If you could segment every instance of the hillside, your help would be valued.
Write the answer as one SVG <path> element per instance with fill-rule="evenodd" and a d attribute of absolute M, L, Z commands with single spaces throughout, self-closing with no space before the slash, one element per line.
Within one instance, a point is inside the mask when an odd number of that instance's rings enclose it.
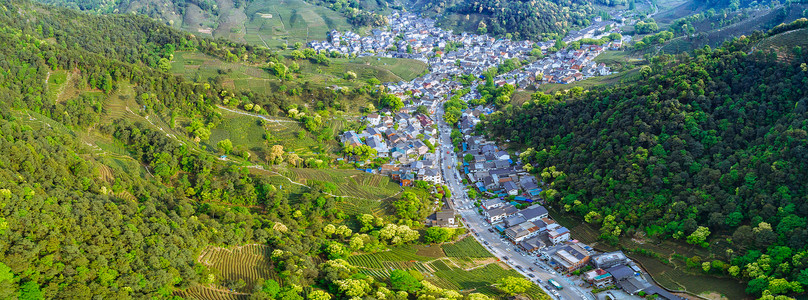
<path fill-rule="evenodd" d="M 590 0 L 552 0 L 530 1 L 497 0 L 469 1 L 426 0 L 412 1 L 411 6 L 417 11 L 436 18 L 441 26 L 457 29 L 463 31 L 501 35 L 510 34 L 515 39 L 524 39 L 539 40 L 547 38 L 563 37 L 572 27 L 584 27 L 588 26 L 595 12 L 594 2 Z"/>
<path fill-rule="evenodd" d="M 775 54 L 750 49 L 767 36 L 758 33 L 713 50 L 698 50 L 689 56 L 664 55 L 653 58 L 651 66 L 641 70 L 635 81 L 584 92 L 579 89 L 553 95 L 537 93 L 525 104 L 491 114 L 485 122 L 484 130 L 524 151 L 519 157 L 551 184 L 543 196 L 557 208 L 577 215 L 587 222 L 600 226 L 600 241 L 615 244 L 619 235 L 639 239 L 673 239 L 713 250 L 711 257 L 683 257 L 695 271 L 749 280 L 747 293 L 759 296 L 767 290 L 772 294 L 800 294 L 808 286 L 807 251 L 808 188 L 804 183 L 808 175 L 808 69 L 808 56 L 802 53 L 784 62 Z M 777 35 L 764 41 L 772 42 L 780 39 Z"/>
<path fill-rule="evenodd" d="M 333 130 L 359 125 L 342 115 L 341 103 L 380 96 L 360 89 L 339 93 L 316 87 L 301 88 L 294 93 L 228 90 L 218 79 L 194 81 L 170 74 L 174 54 L 185 53 L 247 66 L 265 63 L 281 64 L 281 56 L 264 48 L 195 36 L 158 23 L 143 16 L 90 14 L 18 0 L 0 0 L 0 154 L 0 252 L 0 299 L 176 299 L 180 297 L 208 299 L 333 299 L 370 296 L 389 298 L 410 296 L 488 299 L 506 294 L 487 273 L 473 283 L 480 291 L 454 291 L 455 285 L 435 286 L 416 270 L 397 276 L 370 276 L 344 259 L 354 256 L 422 245 L 422 224 L 395 216 L 392 205 L 403 198 L 418 216 L 430 213 L 439 198 L 424 188 L 403 188 L 381 176 L 358 171 L 333 159 Z M 547 299 L 542 291 L 527 281 L 525 292 L 535 299 Z M 408 289 L 392 288 L 400 279 L 408 282 Z M 445 229 L 448 237 L 460 236 L 464 231 Z M 491 266 L 502 274 L 515 274 L 512 270 Z"/>

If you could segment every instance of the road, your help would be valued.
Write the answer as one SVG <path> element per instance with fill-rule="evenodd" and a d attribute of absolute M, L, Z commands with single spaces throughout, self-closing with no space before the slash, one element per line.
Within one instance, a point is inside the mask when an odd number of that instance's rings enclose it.
<path fill-rule="evenodd" d="M 495 256 L 509 265 L 528 279 L 535 282 L 535 278 L 528 277 L 531 273 L 541 280 L 540 287 L 549 295 L 555 299 L 589 299 L 596 299 L 588 290 L 581 288 L 574 284 L 566 277 L 554 271 L 534 255 L 523 255 L 515 252 L 516 246 L 504 239 L 497 233 L 487 231 L 491 227 L 478 212 L 472 201 L 468 196 L 462 181 L 462 177 L 457 169 L 458 157 L 454 150 L 450 136 L 451 128 L 442 118 L 443 110 L 440 104 L 435 114 L 438 126 L 440 151 L 439 156 L 443 177 L 453 196 L 451 201 L 447 204 L 454 209 L 463 217 L 465 226 L 477 234 L 471 234 Z M 561 284 L 563 289 L 557 290 L 558 296 L 554 296 L 555 289 L 546 283 L 551 278 Z M 535 271 L 529 271 L 530 267 Z"/>

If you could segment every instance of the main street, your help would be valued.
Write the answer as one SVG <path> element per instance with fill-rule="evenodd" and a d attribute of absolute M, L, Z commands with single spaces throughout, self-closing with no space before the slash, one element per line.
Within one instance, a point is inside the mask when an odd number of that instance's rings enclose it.
<path fill-rule="evenodd" d="M 477 211 L 473 201 L 468 196 L 457 166 L 458 162 L 451 139 L 451 128 L 443 119 L 443 109 L 440 104 L 434 116 L 437 121 L 439 133 L 439 147 L 441 167 L 444 179 L 452 194 L 452 200 L 447 203 L 451 208 L 456 210 L 463 217 L 465 226 L 471 231 L 477 234 L 470 235 L 487 248 L 492 254 L 512 267 L 529 280 L 536 282 L 536 279 L 540 279 L 542 283 L 537 283 L 547 294 L 556 299 L 595 299 L 593 295 L 587 290 L 579 287 L 566 277 L 554 271 L 547 265 L 535 256 L 517 252 L 517 247 L 501 237 L 496 231 L 491 232 L 487 229 L 492 228 Z M 547 279 L 554 279 L 564 288 L 558 291 L 547 283 Z M 534 278 L 529 275 L 533 274 Z"/>

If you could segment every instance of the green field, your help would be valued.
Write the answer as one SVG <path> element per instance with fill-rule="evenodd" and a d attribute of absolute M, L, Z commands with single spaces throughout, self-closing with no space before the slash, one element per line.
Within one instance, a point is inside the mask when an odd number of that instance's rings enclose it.
<path fill-rule="evenodd" d="M 399 185 L 393 182 L 386 176 L 371 174 L 361 171 L 349 169 L 350 170 L 338 169 L 322 169 L 296 168 L 289 170 L 292 179 L 305 184 L 320 183 L 332 183 L 326 187 L 335 188 L 337 189 L 331 193 L 347 196 L 371 200 L 381 200 L 392 196 L 398 193 L 401 189 Z M 350 199 L 351 202 L 357 199 Z"/>
<path fill-rule="evenodd" d="M 324 40 L 331 29 L 336 29 L 342 31 L 351 30 L 352 26 L 348 24 L 347 20 L 342 14 L 323 7 L 310 4 L 302 0 L 256 0 L 249 3 L 244 11 L 247 19 L 244 25 L 246 32 L 242 32 L 244 40 L 250 43 L 270 47 L 276 47 L 285 43 L 291 45 L 297 42 L 307 43 L 312 40 Z"/>
<path fill-rule="evenodd" d="M 390 271 L 400 269 L 417 271 L 425 275 L 427 280 L 439 287 L 447 289 L 459 290 L 464 294 L 477 292 L 497 297 L 502 294 L 494 285 L 499 279 L 509 276 L 521 276 L 518 272 L 502 265 L 492 258 L 489 253 L 486 257 L 480 251 L 486 252 L 473 238 L 467 238 L 454 244 L 448 249 L 444 246 L 445 256 L 438 256 L 439 251 L 429 250 L 433 257 L 428 257 L 417 254 L 426 252 L 425 246 L 402 246 L 396 247 L 389 251 L 369 254 L 356 255 L 347 258 L 348 262 L 360 268 L 360 272 L 382 281 L 389 280 Z M 545 296 L 538 286 L 533 285 L 527 294 L 535 300 Z M 464 256 L 467 252 L 469 256 Z"/>
<path fill-rule="evenodd" d="M 444 251 L 448 257 L 458 257 L 481 258 L 493 257 L 489 251 L 487 250 L 478 242 L 472 237 L 467 237 L 463 239 L 454 243 L 448 244 L 444 244 L 442 247 Z"/>
<path fill-rule="evenodd" d="M 276 274 L 269 259 L 272 250 L 269 246 L 263 245 L 244 245 L 246 246 L 236 247 L 231 249 L 215 247 L 209 247 L 202 251 L 199 257 L 198 261 L 216 271 L 216 281 L 219 286 L 229 281 L 244 280 L 246 286 L 236 291 L 237 292 L 247 293 L 251 292 L 260 279 L 273 279 L 281 283 L 281 278 Z"/>
<path fill-rule="evenodd" d="M 782 33 L 765 39 L 759 42 L 755 48 L 758 50 L 765 51 L 773 50 L 778 54 L 778 58 L 782 60 L 791 60 L 795 55 L 793 51 L 794 47 L 801 47 L 804 51 L 808 51 L 808 28 L 803 28 Z"/>
<path fill-rule="evenodd" d="M 222 248 L 210 246 L 202 251 L 199 257 L 198 262 L 209 267 L 214 271 L 216 284 L 197 284 L 183 291 L 178 291 L 175 295 L 190 299 L 205 299 L 216 300 L 247 299 L 259 280 L 273 279 L 281 283 L 281 278 L 275 273 L 269 259 L 272 249 L 265 245 L 246 245 L 241 247 L 229 248 Z M 246 285 L 242 288 L 232 290 L 224 285 L 229 282 L 237 281 L 242 280 Z"/>
<path fill-rule="evenodd" d="M 231 63 L 197 52 L 176 52 L 171 65 L 171 73 L 181 75 L 190 80 L 197 80 L 206 81 L 218 76 L 222 76 L 225 87 L 240 91 L 252 91 L 268 93 L 276 93 L 283 85 L 288 89 L 294 88 L 305 82 L 315 87 L 329 87 L 334 85 L 344 87 L 357 87 L 366 85 L 368 79 L 375 78 L 383 82 L 390 82 L 407 81 L 424 74 L 428 67 L 425 63 L 412 59 L 364 57 L 360 58 L 333 58 L 328 66 L 313 63 L 308 60 L 299 60 L 295 61 L 300 67 L 300 72 L 291 80 L 284 81 L 262 68 L 241 63 Z M 284 57 L 289 56 L 284 61 L 285 65 L 290 65 L 294 62 L 289 55 L 290 50 L 280 52 Z M 354 80 L 348 80 L 343 77 L 349 71 L 356 73 L 358 78 Z M 358 107 L 365 103 L 358 103 Z"/>

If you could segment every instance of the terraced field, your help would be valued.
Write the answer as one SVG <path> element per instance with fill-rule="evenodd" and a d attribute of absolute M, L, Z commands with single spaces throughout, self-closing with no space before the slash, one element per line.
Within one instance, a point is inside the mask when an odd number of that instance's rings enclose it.
<path fill-rule="evenodd" d="M 444 244 L 442 247 L 444 251 L 448 257 L 457 257 L 480 258 L 486 258 L 494 256 L 489 252 L 473 238 L 468 237 L 461 240 L 451 244 Z"/>
<path fill-rule="evenodd" d="M 224 290 L 214 289 L 214 288 L 197 285 L 189 288 L 186 290 L 175 293 L 175 295 L 188 299 L 211 300 L 245 300 L 249 299 L 249 294 L 239 293 L 235 293 Z"/>
<path fill-rule="evenodd" d="M 234 292 L 246 293 L 252 290 L 257 283 L 259 279 L 273 279 L 281 283 L 281 280 L 273 270 L 272 265 L 269 259 L 272 249 L 265 245 L 247 245 L 230 249 L 215 247 L 209 247 L 202 251 L 198 259 L 199 262 L 219 271 L 216 281 L 221 282 L 243 280 L 246 284 L 246 286 Z"/>
<path fill-rule="evenodd" d="M 352 202 L 359 201 L 364 201 L 361 203 L 354 203 L 359 206 L 371 205 L 370 212 L 378 212 L 382 209 L 378 203 L 370 203 L 362 200 L 379 200 L 387 198 L 397 194 L 400 190 L 399 185 L 390 181 L 389 177 L 372 174 L 356 170 L 332 169 L 312 169 L 302 168 L 300 169 L 290 169 L 290 178 L 298 182 L 309 184 L 317 182 L 324 183 L 332 183 L 331 188 L 336 187 L 336 191 L 331 191 L 336 195 L 341 195 L 359 198 L 361 200 L 351 199 Z"/>
<path fill-rule="evenodd" d="M 425 279 L 442 288 L 459 290 L 463 293 L 479 292 L 492 296 L 498 296 L 502 294 L 494 285 L 499 279 L 509 276 L 522 276 L 514 270 L 507 268 L 490 258 L 481 260 L 473 257 L 461 257 L 463 253 L 485 257 L 466 239 L 457 243 L 458 249 L 450 250 L 456 257 L 426 257 L 417 254 L 424 246 L 401 246 L 385 252 L 352 256 L 347 258 L 348 262 L 359 268 L 360 272 L 381 281 L 388 281 L 391 270 L 415 270 L 425 275 Z M 532 286 L 528 293 L 533 299 L 541 299 L 544 294 L 538 286 Z M 459 247 L 473 247 L 470 251 L 461 251 Z"/>

